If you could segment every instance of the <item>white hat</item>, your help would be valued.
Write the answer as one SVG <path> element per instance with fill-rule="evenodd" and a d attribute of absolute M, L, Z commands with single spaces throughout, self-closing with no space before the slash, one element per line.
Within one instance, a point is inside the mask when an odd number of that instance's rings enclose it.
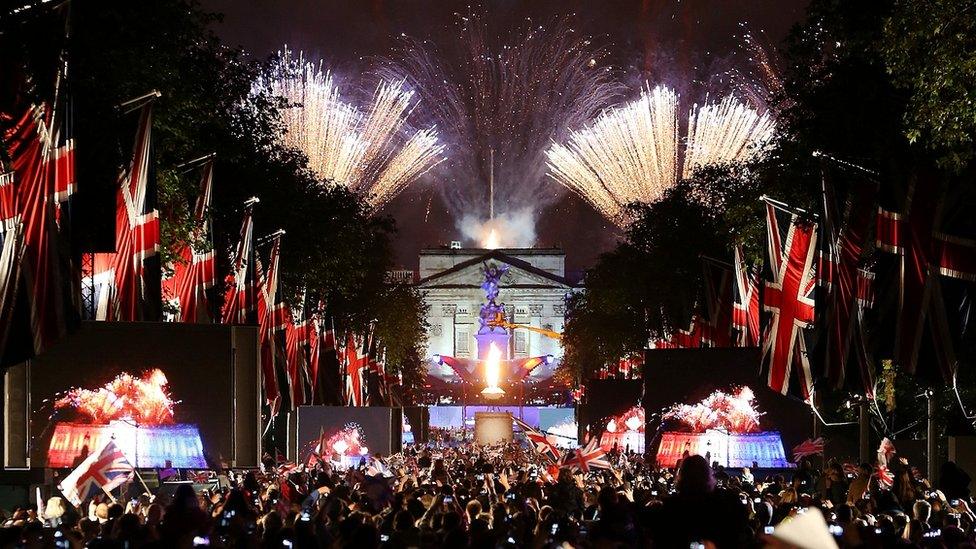
<path fill-rule="evenodd" d="M 772 537 L 791 545 L 803 549 L 837 549 L 838 545 L 828 529 L 827 523 L 819 509 L 810 507 L 804 513 L 798 514 L 790 520 L 781 522 L 774 530 Z"/>

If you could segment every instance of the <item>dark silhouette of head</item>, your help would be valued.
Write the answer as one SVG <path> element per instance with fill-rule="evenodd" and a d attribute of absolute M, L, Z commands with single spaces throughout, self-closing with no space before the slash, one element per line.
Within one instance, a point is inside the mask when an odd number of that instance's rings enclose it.
<path fill-rule="evenodd" d="M 679 494 L 686 495 L 702 494 L 711 492 L 714 488 L 715 482 L 710 468 L 706 459 L 698 455 L 693 455 L 683 461 L 679 469 L 676 482 L 676 489 Z"/>

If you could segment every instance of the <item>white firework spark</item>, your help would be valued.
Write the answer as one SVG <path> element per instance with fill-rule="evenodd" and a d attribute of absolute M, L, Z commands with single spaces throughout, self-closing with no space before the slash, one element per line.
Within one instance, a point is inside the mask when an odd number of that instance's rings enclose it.
<path fill-rule="evenodd" d="M 406 122 L 416 104 L 413 100 L 414 93 L 406 89 L 404 80 L 380 80 L 366 109 L 362 110 L 341 99 L 340 92 L 331 72 L 322 70 L 321 64 L 310 63 L 300 52 L 297 56 L 286 49 L 281 52 L 267 79 L 257 84 L 266 86 L 274 94 L 285 98 L 290 104 L 280 111 L 285 128 L 282 138 L 283 145 L 303 151 L 308 158 L 310 168 L 322 179 L 343 185 L 361 194 L 374 210 L 383 207 L 411 182 L 443 160 L 444 146 L 439 144 L 438 133 L 434 127 L 408 132 Z"/>
<path fill-rule="evenodd" d="M 652 90 L 645 89 L 637 100 L 603 112 L 591 125 L 571 133 L 565 144 L 553 143 L 546 152 L 547 164 L 551 178 L 581 196 L 606 217 L 623 228 L 628 224 L 627 205 L 634 202 L 651 203 L 657 200 L 682 177 L 689 177 L 696 168 L 712 164 L 745 160 L 763 152 L 763 147 L 773 135 L 775 125 L 770 115 L 761 114 L 730 96 L 717 103 L 694 107 L 689 113 L 687 142 L 682 148 L 678 128 L 678 96 L 673 90 L 659 85 Z"/>
<path fill-rule="evenodd" d="M 701 107 L 697 106 L 690 112 L 682 178 L 689 178 L 697 167 L 745 160 L 761 153 L 775 131 L 775 123 L 768 114 L 762 114 L 728 95 L 718 104 L 706 104 Z"/>

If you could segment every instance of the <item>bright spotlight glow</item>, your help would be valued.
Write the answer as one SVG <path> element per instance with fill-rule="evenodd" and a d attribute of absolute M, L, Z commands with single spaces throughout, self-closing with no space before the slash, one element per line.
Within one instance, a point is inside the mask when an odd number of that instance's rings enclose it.
<path fill-rule="evenodd" d="M 505 392 L 498 386 L 500 374 L 501 351 L 493 341 L 489 348 L 485 362 L 485 377 L 487 386 L 482 392 L 487 398 L 498 398 Z"/>
<path fill-rule="evenodd" d="M 499 248 L 499 241 L 497 233 L 495 229 L 491 229 L 486 238 L 483 244 L 485 249 L 495 249 Z"/>

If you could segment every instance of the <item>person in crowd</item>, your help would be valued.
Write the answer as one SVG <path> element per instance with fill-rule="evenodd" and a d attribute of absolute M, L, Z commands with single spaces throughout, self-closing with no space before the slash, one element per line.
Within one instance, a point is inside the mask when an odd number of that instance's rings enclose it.
<path fill-rule="evenodd" d="M 143 495 L 131 500 L 98 496 L 76 508 L 54 492 L 42 507 L 18 507 L 3 516 L 0 547 L 180 548 L 197 546 L 247 548 L 367 548 L 458 547 L 480 549 L 519 547 L 760 547 L 767 543 L 783 547 L 783 540 L 768 535 L 817 508 L 818 519 L 840 547 L 976 547 L 976 514 L 972 513 L 968 474 L 955 464 L 946 464 L 936 490 L 903 460 L 894 465 L 891 487 L 879 480 L 870 466 L 862 465 L 852 482 L 844 471 L 856 468 L 828 460 L 818 475 L 811 462 L 794 469 L 762 474 L 755 467 L 742 469 L 742 476 L 689 452 L 676 470 L 658 467 L 651 458 L 625 450 L 607 454 L 610 469 L 560 467 L 518 443 L 484 446 L 455 441 L 411 446 L 392 456 L 368 456 L 343 470 L 330 458 L 314 459 L 301 466 L 268 464 L 260 471 L 222 472 L 209 490 L 196 493 L 190 484 L 179 485 L 171 497 Z"/>

